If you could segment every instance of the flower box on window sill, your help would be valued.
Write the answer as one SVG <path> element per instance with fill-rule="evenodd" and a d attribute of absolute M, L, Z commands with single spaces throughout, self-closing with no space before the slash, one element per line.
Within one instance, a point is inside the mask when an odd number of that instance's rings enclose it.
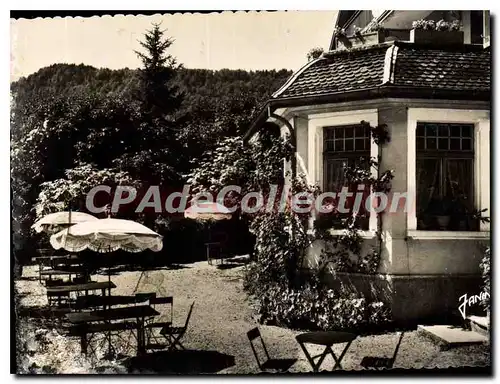
<path fill-rule="evenodd" d="M 379 44 L 385 42 L 386 31 L 382 30 L 378 30 L 380 31 L 371 32 L 359 35 L 356 35 L 348 37 L 347 36 L 341 37 L 337 37 L 337 49 L 349 49 L 357 47 L 364 46 Z"/>
<path fill-rule="evenodd" d="M 410 42 L 421 44 L 444 45 L 460 45 L 464 43 L 464 33 L 461 31 L 443 31 L 433 30 L 415 29 L 410 30 Z"/>

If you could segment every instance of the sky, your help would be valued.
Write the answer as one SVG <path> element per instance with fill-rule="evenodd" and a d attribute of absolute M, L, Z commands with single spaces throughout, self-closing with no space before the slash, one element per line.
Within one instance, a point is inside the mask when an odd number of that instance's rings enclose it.
<path fill-rule="evenodd" d="M 83 64 L 114 69 L 125 68 L 136 68 L 141 64 L 133 51 L 141 49 L 138 41 L 153 22 L 161 22 L 162 28 L 167 30 L 166 35 L 176 39 L 169 52 L 188 68 L 203 68 L 216 70 L 224 68 L 253 70 L 266 69 L 287 69 L 296 70 L 306 63 L 306 53 L 314 47 L 328 48 L 336 18 L 337 11 L 281 11 L 277 12 L 231 12 L 200 14 L 175 14 L 143 16 L 124 15 L 83 18 L 65 18 L 11 19 L 11 81 L 29 75 L 46 66 L 56 63 L 66 63 Z"/>

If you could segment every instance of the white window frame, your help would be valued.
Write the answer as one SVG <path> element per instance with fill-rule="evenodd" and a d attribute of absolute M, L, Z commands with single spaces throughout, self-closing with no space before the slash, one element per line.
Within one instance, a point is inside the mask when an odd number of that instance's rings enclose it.
<path fill-rule="evenodd" d="M 416 130 L 418 122 L 443 123 L 451 123 L 474 124 L 474 188 L 475 206 L 479 209 L 488 209 L 487 216 L 491 216 L 490 205 L 490 156 L 489 152 L 490 138 L 490 112 L 486 110 L 475 110 L 432 108 L 408 108 L 407 141 L 408 145 L 407 170 L 407 185 L 408 197 L 413 203 L 413 208 L 407 212 L 407 229 L 409 237 L 427 239 L 447 239 L 460 238 L 475 239 L 489 237 L 490 223 L 480 223 L 480 232 L 474 231 L 433 231 L 417 230 L 417 221 L 415 205 L 416 197 Z"/>
<path fill-rule="evenodd" d="M 378 125 L 378 109 L 365 109 L 361 110 L 355 110 L 347 111 L 312 114 L 308 116 L 308 173 L 311 181 L 323 188 L 324 181 L 323 142 L 323 131 L 325 127 L 330 127 L 357 124 L 364 120 L 374 127 Z M 377 229 L 377 215 L 373 208 L 370 212 L 369 227 L 369 231 L 361 231 L 361 236 L 369 238 L 373 237 Z M 377 158 L 380 150 L 371 138 L 370 156 Z M 372 169 L 372 176 L 376 177 L 376 170 Z"/>

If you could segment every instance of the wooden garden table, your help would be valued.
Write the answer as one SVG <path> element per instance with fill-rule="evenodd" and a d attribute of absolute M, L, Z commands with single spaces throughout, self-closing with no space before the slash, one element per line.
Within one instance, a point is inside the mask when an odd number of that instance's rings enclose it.
<path fill-rule="evenodd" d="M 313 369 L 314 372 L 318 372 L 323 361 L 328 354 L 331 354 L 335 362 L 333 369 L 334 370 L 338 368 L 342 369 L 341 362 L 353 340 L 356 339 L 357 335 L 345 332 L 327 331 L 322 331 L 320 332 L 310 332 L 297 335 L 296 339 Z M 325 347 L 324 351 L 319 355 L 312 357 L 306 349 L 305 344 L 311 344 L 320 345 Z M 339 344 L 342 343 L 347 343 L 340 356 L 337 358 L 331 347 L 335 344 Z M 317 364 L 314 360 L 319 357 Z"/>
<path fill-rule="evenodd" d="M 91 323 L 100 322 L 108 323 L 111 321 L 132 319 L 136 319 L 137 339 L 137 355 L 141 355 L 145 353 L 145 329 L 144 327 L 145 319 L 151 317 L 161 314 L 149 305 L 139 305 L 137 306 L 133 306 L 86 312 L 80 312 L 70 313 L 66 315 L 67 319 L 73 324 L 86 325 Z M 87 333 L 84 328 L 81 337 L 82 352 L 85 353 L 87 344 Z"/>

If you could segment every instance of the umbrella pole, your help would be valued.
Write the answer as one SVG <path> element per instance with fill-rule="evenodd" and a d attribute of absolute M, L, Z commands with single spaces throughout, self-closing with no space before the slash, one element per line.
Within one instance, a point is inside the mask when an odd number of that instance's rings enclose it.
<path fill-rule="evenodd" d="M 111 280 L 110 278 L 111 276 L 109 263 L 108 265 L 108 282 L 111 283 Z M 111 246 L 109 246 L 109 252 L 111 252 Z"/>

